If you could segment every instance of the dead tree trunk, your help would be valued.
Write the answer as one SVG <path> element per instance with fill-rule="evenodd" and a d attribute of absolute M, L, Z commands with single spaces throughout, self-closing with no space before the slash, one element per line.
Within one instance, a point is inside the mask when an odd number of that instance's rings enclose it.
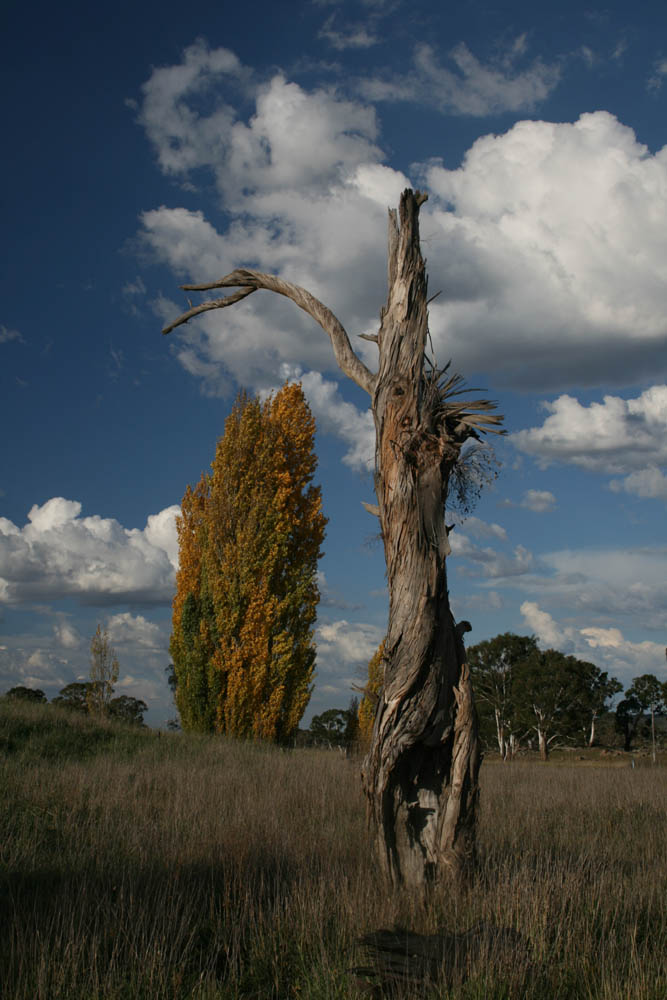
<path fill-rule="evenodd" d="M 461 379 L 424 362 L 427 337 L 427 282 L 419 241 L 418 211 L 427 196 L 408 189 L 402 194 L 398 213 L 389 211 L 388 297 L 377 338 L 380 368 L 375 376 L 354 353 L 344 328 L 332 313 L 307 291 L 272 275 L 240 269 L 211 285 L 182 286 L 189 291 L 231 286 L 242 289 L 225 298 L 195 306 L 162 331 L 166 333 L 201 312 L 234 304 L 261 287 L 285 295 L 311 315 L 329 335 L 340 368 L 371 395 L 376 429 L 376 507 L 366 506 L 379 516 L 385 552 L 390 599 L 389 620 L 384 655 L 384 685 L 380 697 L 369 751 L 361 774 L 375 828 L 382 868 L 392 882 L 416 886 L 452 874 L 457 880 L 467 872 L 473 859 L 480 756 L 471 683 L 462 636 L 469 623 L 455 624 L 449 605 L 446 564 L 449 546 L 443 510 L 449 483 L 465 441 L 487 431 L 497 431 L 502 417 L 488 412 L 494 405 L 485 400 L 461 401 Z"/>
<path fill-rule="evenodd" d="M 480 758 L 472 691 L 461 629 L 456 627 L 449 605 L 446 564 L 449 547 L 444 512 L 449 477 L 471 428 L 448 414 L 436 371 L 429 378 L 424 366 L 427 331 L 427 292 L 425 270 L 419 243 L 418 216 L 420 197 L 407 192 L 400 201 L 400 227 L 395 212 L 389 213 L 389 293 L 378 336 L 380 363 L 373 403 L 376 431 L 376 489 L 386 561 L 390 603 L 384 658 L 384 683 L 368 755 L 363 766 L 363 782 L 377 833 L 381 866 L 393 882 L 418 885 L 447 871 L 458 878 L 472 861 Z"/>

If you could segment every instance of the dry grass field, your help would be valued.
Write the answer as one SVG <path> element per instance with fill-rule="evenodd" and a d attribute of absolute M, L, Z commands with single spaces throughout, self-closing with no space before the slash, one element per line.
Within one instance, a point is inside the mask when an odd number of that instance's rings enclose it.
<path fill-rule="evenodd" d="M 407 962 L 413 977 L 395 990 L 397 996 L 537 1000 L 664 1000 L 667 995 L 667 766 L 582 766 L 582 762 L 483 764 L 479 875 L 475 887 L 457 896 L 436 890 L 425 900 L 386 891 L 378 879 L 368 840 L 357 764 L 332 751 L 290 751 L 217 739 L 104 727 L 44 706 L 0 706 L 0 994 L 4 1000 L 123 1000 L 262 998 L 349 998 L 393 995 L 389 988 L 349 971 L 369 962 L 358 940 L 368 933 L 397 926 L 410 930 L 409 952 L 442 938 L 442 963 Z"/>

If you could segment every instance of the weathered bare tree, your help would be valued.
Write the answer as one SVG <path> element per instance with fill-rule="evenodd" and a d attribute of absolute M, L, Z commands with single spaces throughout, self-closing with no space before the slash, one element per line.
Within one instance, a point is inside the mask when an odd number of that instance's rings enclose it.
<path fill-rule="evenodd" d="M 488 431 L 499 432 L 500 417 L 489 400 L 462 400 L 462 378 L 437 369 L 427 358 L 427 282 L 419 239 L 419 210 L 427 195 L 407 188 L 401 196 L 399 212 L 389 211 L 388 296 L 376 338 L 379 351 L 379 371 L 374 375 L 357 356 L 340 321 L 306 290 L 274 276 L 248 269 L 238 269 L 214 283 L 182 286 L 187 292 L 232 287 L 240 289 L 228 296 L 192 307 L 163 330 L 165 334 L 203 312 L 232 305 L 261 288 L 284 295 L 313 317 L 329 336 L 339 368 L 371 396 L 376 430 L 375 486 L 378 505 L 364 505 L 379 517 L 385 551 L 390 603 L 384 658 L 384 684 L 376 715 L 370 749 L 363 766 L 362 776 L 383 870 L 393 883 L 420 886 L 448 875 L 460 880 L 470 869 L 474 851 L 480 757 L 471 684 L 463 642 L 468 623 L 455 624 L 449 604 L 445 559 L 450 550 L 443 509 L 449 488 L 460 470 L 463 443 Z"/>

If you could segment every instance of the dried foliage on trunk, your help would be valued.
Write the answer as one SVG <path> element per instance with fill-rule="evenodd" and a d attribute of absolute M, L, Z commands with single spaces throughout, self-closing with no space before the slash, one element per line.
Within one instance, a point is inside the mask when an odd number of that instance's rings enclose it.
<path fill-rule="evenodd" d="M 427 281 L 420 249 L 418 216 L 426 195 L 407 189 L 401 196 L 399 210 L 389 212 L 388 296 L 377 337 L 380 364 L 376 375 L 355 355 L 344 327 L 328 309 L 304 289 L 275 276 L 241 268 L 212 284 L 183 286 L 187 290 L 238 288 L 230 296 L 193 307 L 166 328 L 165 333 L 204 311 L 231 306 L 261 288 L 284 295 L 312 316 L 329 336 L 340 369 L 371 395 L 376 431 L 376 505 L 366 505 L 379 517 L 385 552 L 390 600 L 388 628 L 383 658 L 384 681 L 362 776 L 383 870 L 392 881 L 417 886 L 447 875 L 462 878 L 472 862 L 480 760 L 475 713 L 463 639 L 468 623 L 455 624 L 449 605 L 445 559 L 450 550 L 443 508 L 450 491 L 462 498 L 479 483 L 479 468 L 468 468 L 463 445 L 489 431 L 498 432 L 501 419 L 489 401 L 463 398 L 462 378 L 427 362 Z"/>
<path fill-rule="evenodd" d="M 315 655 L 313 627 L 319 595 L 315 574 L 326 522 L 321 510 L 321 490 L 311 484 L 316 464 L 313 448 L 315 424 L 299 385 L 287 385 L 264 403 L 241 396 L 225 424 L 225 433 L 219 441 L 210 476 L 203 477 L 195 491 L 186 491 L 178 526 L 180 561 L 174 605 L 171 649 L 176 675 L 176 698 L 184 727 L 283 742 L 295 732 L 310 697 Z"/>

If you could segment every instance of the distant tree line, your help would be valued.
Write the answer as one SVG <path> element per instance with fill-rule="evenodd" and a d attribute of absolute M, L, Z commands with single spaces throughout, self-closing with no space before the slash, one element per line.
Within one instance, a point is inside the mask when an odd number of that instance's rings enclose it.
<path fill-rule="evenodd" d="M 537 748 L 542 759 L 547 759 L 551 747 L 561 744 L 591 746 L 596 743 L 600 721 L 613 722 L 613 731 L 622 738 L 624 750 L 630 751 L 637 737 L 655 735 L 655 720 L 667 712 L 667 684 L 651 674 L 636 676 L 613 711 L 611 702 L 623 689 L 622 684 L 592 663 L 553 649 L 540 650 L 535 637 L 505 633 L 469 648 L 467 652 L 479 720 L 481 739 L 486 748 L 497 750 L 504 760 L 510 760 L 523 748 Z M 383 647 L 382 643 L 368 665 L 366 686 L 359 689 L 363 695 L 358 711 L 358 739 L 362 748 L 369 743 L 379 694 L 384 678 Z"/>
<path fill-rule="evenodd" d="M 90 645 L 90 681 L 69 683 L 50 702 L 55 707 L 99 717 L 112 718 L 143 726 L 143 715 L 147 710 L 147 704 L 142 700 L 126 695 L 113 697 L 114 687 L 119 675 L 119 664 L 114 648 L 110 643 L 107 631 L 98 624 Z M 48 699 L 42 690 L 18 685 L 10 689 L 3 697 L 8 700 L 47 704 Z"/>
<path fill-rule="evenodd" d="M 89 700 L 97 695 L 92 682 L 74 682 L 65 686 L 50 703 L 53 706 L 90 715 Z M 108 706 L 108 717 L 143 726 L 143 715 L 147 710 L 147 704 L 142 700 L 126 695 L 109 699 Z M 42 690 L 23 686 L 14 686 L 1 697 L 8 700 L 47 704 L 48 699 Z"/>
<path fill-rule="evenodd" d="M 308 731 L 300 731 L 302 745 L 308 745 L 343 749 L 347 751 L 352 750 L 357 744 L 359 732 L 358 699 L 353 697 L 347 710 L 333 708 L 313 716 Z"/>
<path fill-rule="evenodd" d="M 593 746 L 596 741 L 596 726 L 603 717 L 609 718 L 613 698 L 623 690 L 621 683 L 591 663 L 553 649 L 540 650 L 535 637 L 505 633 L 469 648 L 468 653 L 482 737 L 487 746 L 494 746 L 504 759 L 511 759 L 522 746 L 537 746 L 542 759 L 547 759 L 550 747 L 558 743 Z M 643 721 L 663 713 L 667 705 L 667 684 L 661 684 L 655 676 L 648 674 L 635 678 L 616 708 L 614 718 L 615 728 L 623 737 L 624 749 L 629 751 Z"/>

